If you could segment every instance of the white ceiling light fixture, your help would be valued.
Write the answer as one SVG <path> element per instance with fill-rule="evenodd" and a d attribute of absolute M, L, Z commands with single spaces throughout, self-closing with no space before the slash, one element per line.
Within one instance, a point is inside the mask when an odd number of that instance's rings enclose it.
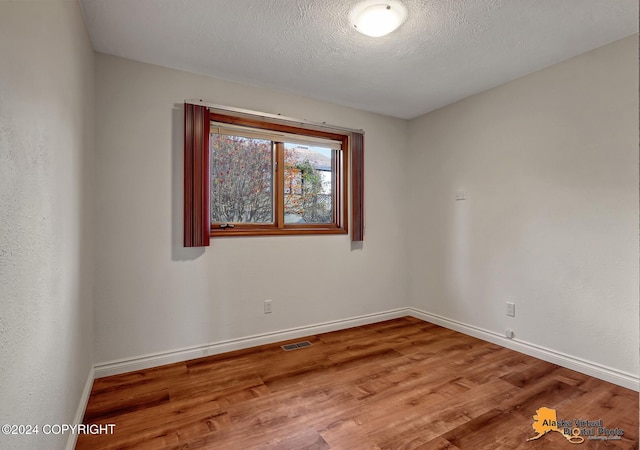
<path fill-rule="evenodd" d="M 361 3 L 353 10 L 350 16 L 351 22 L 356 30 L 366 35 L 373 37 L 380 37 L 389 34 L 398 28 L 404 21 L 407 15 L 406 8 L 398 1 L 386 1 L 374 0 Z"/>

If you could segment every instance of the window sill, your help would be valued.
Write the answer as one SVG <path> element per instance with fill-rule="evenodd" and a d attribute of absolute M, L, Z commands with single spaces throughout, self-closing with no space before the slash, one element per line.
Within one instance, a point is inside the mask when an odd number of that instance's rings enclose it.
<path fill-rule="evenodd" d="M 251 228 L 242 228 L 238 227 L 234 228 L 216 229 L 211 229 L 210 235 L 212 238 L 227 237 L 234 237 L 243 236 L 248 237 L 252 236 L 305 235 L 333 235 L 346 234 L 349 232 L 345 229 L 336 227 L 332 228 L 307 226 L 305 227 L 268 228 L 261 229 Z"/>

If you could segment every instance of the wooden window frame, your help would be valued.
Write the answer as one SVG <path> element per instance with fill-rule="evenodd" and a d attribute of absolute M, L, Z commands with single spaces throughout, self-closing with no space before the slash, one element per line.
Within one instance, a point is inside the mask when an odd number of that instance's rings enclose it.
<path fill-rule="evenodd" d="M 335 179 L 332 195 L 332 222 L 324 224 L 290 224 L 284 223 L 284 175 L 285 170 L 284 143 L 275 141 L 275 160 L 276 164 L 274 186 L 274 224 L 233 223 L 233 228 L 229 227 L 221 228 L 219 223 L 211 223 L 210 237 L 235 236 L 296 235 L 311 234 L 315 235 L 332 234 L 348 234 L 348 211 L 347 186 L 349 185 L 348 168 L 349 135 L 274 123 L 266 121 L 210 112 L 210 121 L 214 122 L 241 126 L 251 128 L 340 141 L 342 149 L 332 160 L 332 175 Z"/>
<path fill-rule="evenodd" d="M 209 237 L 292 235 L 328 235 L 347 234 L 349 230 L 349 207 L 351 203 L 353 220 L 356 226 L 352 236 L 352 241 L 362 241 L 364 233 L 363 168 L 363 133 L 328 130 L 312 126 L 282 123 L 274 120 L 249 118 L 242 115 L 213 112 L 204 106 L 185 103 L 185 164 L 184 243 L 185 247 L 209 246 Z M 280 186 L 276 189 L 274 209 L 274 224 L 252 224 L 234 223 L 232 227 L 221 228 L 218 223 L 211 223 L 210 210 L 210 196 L 211 170 L 209 158 L 209 138 L 211 122 L 227 124 L 298 135 L 327 139 L 341 142 L 341 150 L 332 160 L 332 175 L 335 179 L 332 202 L 332 223 L 322 224 L 284 224 L 284 152 L 281 148 L 276 150 L 275 186 Z M 349 188 L 352 176 L 357 184 L 351 186 L 352 199 L 349 198 Z M 353 158 L 354 167 L 350 173 L 350 162 Z M 275 145 L 285 147 L 281 142 Z"/>

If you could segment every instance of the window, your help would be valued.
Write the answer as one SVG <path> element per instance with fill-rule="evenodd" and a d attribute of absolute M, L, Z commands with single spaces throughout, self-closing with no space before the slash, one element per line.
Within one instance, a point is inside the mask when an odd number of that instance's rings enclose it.
<path fill-rule="evenodd" d="M 223 224 L 266 224 L 274 222 L 274 212 L 273 187 L 274 183 L 273 142 L 266 139 L 260 139 L 231 135 L 212 133 L 210 139 L 211 181 L 211 220 L 212 226 Z"/>
<path fill-rule="evenodd" d="M 356 163 L 360 160 L 362 140 L 361 134 L 298 124 L 285 121 L 209 110 L 199 105 L 185 104 L 185 246 L 207 246 L 210 237 L 297 234 L 347 234 L 349 176 L 347 171 L 350 150 Z M 354 240 L 362 240 L 362 233 L 357 235 L 358 229 L 362 229 L 362 212 L 352 211 L 354 223 Z M 353 175 L 358 184 L 353 185 L 354 191 L 362 188 L 362 172 L 354 169 Z M 362 208 L 361 195 L 354 192 L 352 206 Z"/>

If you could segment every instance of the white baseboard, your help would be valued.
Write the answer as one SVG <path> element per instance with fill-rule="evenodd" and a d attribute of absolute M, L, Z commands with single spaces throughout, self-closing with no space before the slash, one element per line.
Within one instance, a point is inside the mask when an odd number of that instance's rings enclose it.
<path fill-rule="evenodd" d="M 640 378 L 636 375 L 627 373 L 550 349 L 528 342 L 516 339 L 508 339 L 501 334 L 450 319 L 415 308 L 407 308 L 407 315 L 484 340 L 561 366 L 636 391 L 640 391 Z"/>
<path fill-rule="evenodd" d="M 95 364 L 95 378 L 99 378 L 188 360 L 242 349 L 311 335 L 339 330 L 397 318 L 409 315 L 409 311 L 405 308 L 392 310 L 345 319 L 332 321 L 273 332 L 256 335 L 170 351 L 145 355 L 137 357 L 102 363 Z"/>
<path fill-rule="evenodd" d="M 562 366 L 636 391 L 640 391 L 640 377 L 627 373 L 518 339 L 509 339 L 498 333 L 427 312 L 416 308 L 399 308 L 399 309 L 283 330 L 170 351 L 97 364 L 91 369 L 79 404 L 74 423 L 81 423 L 88 401 L 94 379 L 212 355 L 322 333 L 345 329 L 402 317 L 408 315 L 438 325 Z M 76 442 L 76 435 L 70 434 L 66 449 L 72 450 Z"/>
<path fill-rule="evenodd" d="M 432 323 L 556 364 L 636 391 L 640 391 L 640 380 L 638 376 L 588 361 L 528 342 L 516 339 L 509 339 L 498 333 L 427 312 L 416 308 L 400 308 L 394 310 L 288 329 L 191 347 L 102 363 L 95 364 L 95 378 L 99 378 L 188 360 L 311 335 L 339 330 L 401 317 L 408 315 Z"/>
<path fill-rule="evenodd" d="M 91 367 L 80 399 L 76 413 L 73 420 L 72 424 L 78 424 L 82 423 L 88 402 L 95 377 L 95 371 L 94 367 Z M 77 437 L 77 433 L 69 433 L 68 442 L 67 440 L 66 450 L 74 450 L 76 445 Z"/>

